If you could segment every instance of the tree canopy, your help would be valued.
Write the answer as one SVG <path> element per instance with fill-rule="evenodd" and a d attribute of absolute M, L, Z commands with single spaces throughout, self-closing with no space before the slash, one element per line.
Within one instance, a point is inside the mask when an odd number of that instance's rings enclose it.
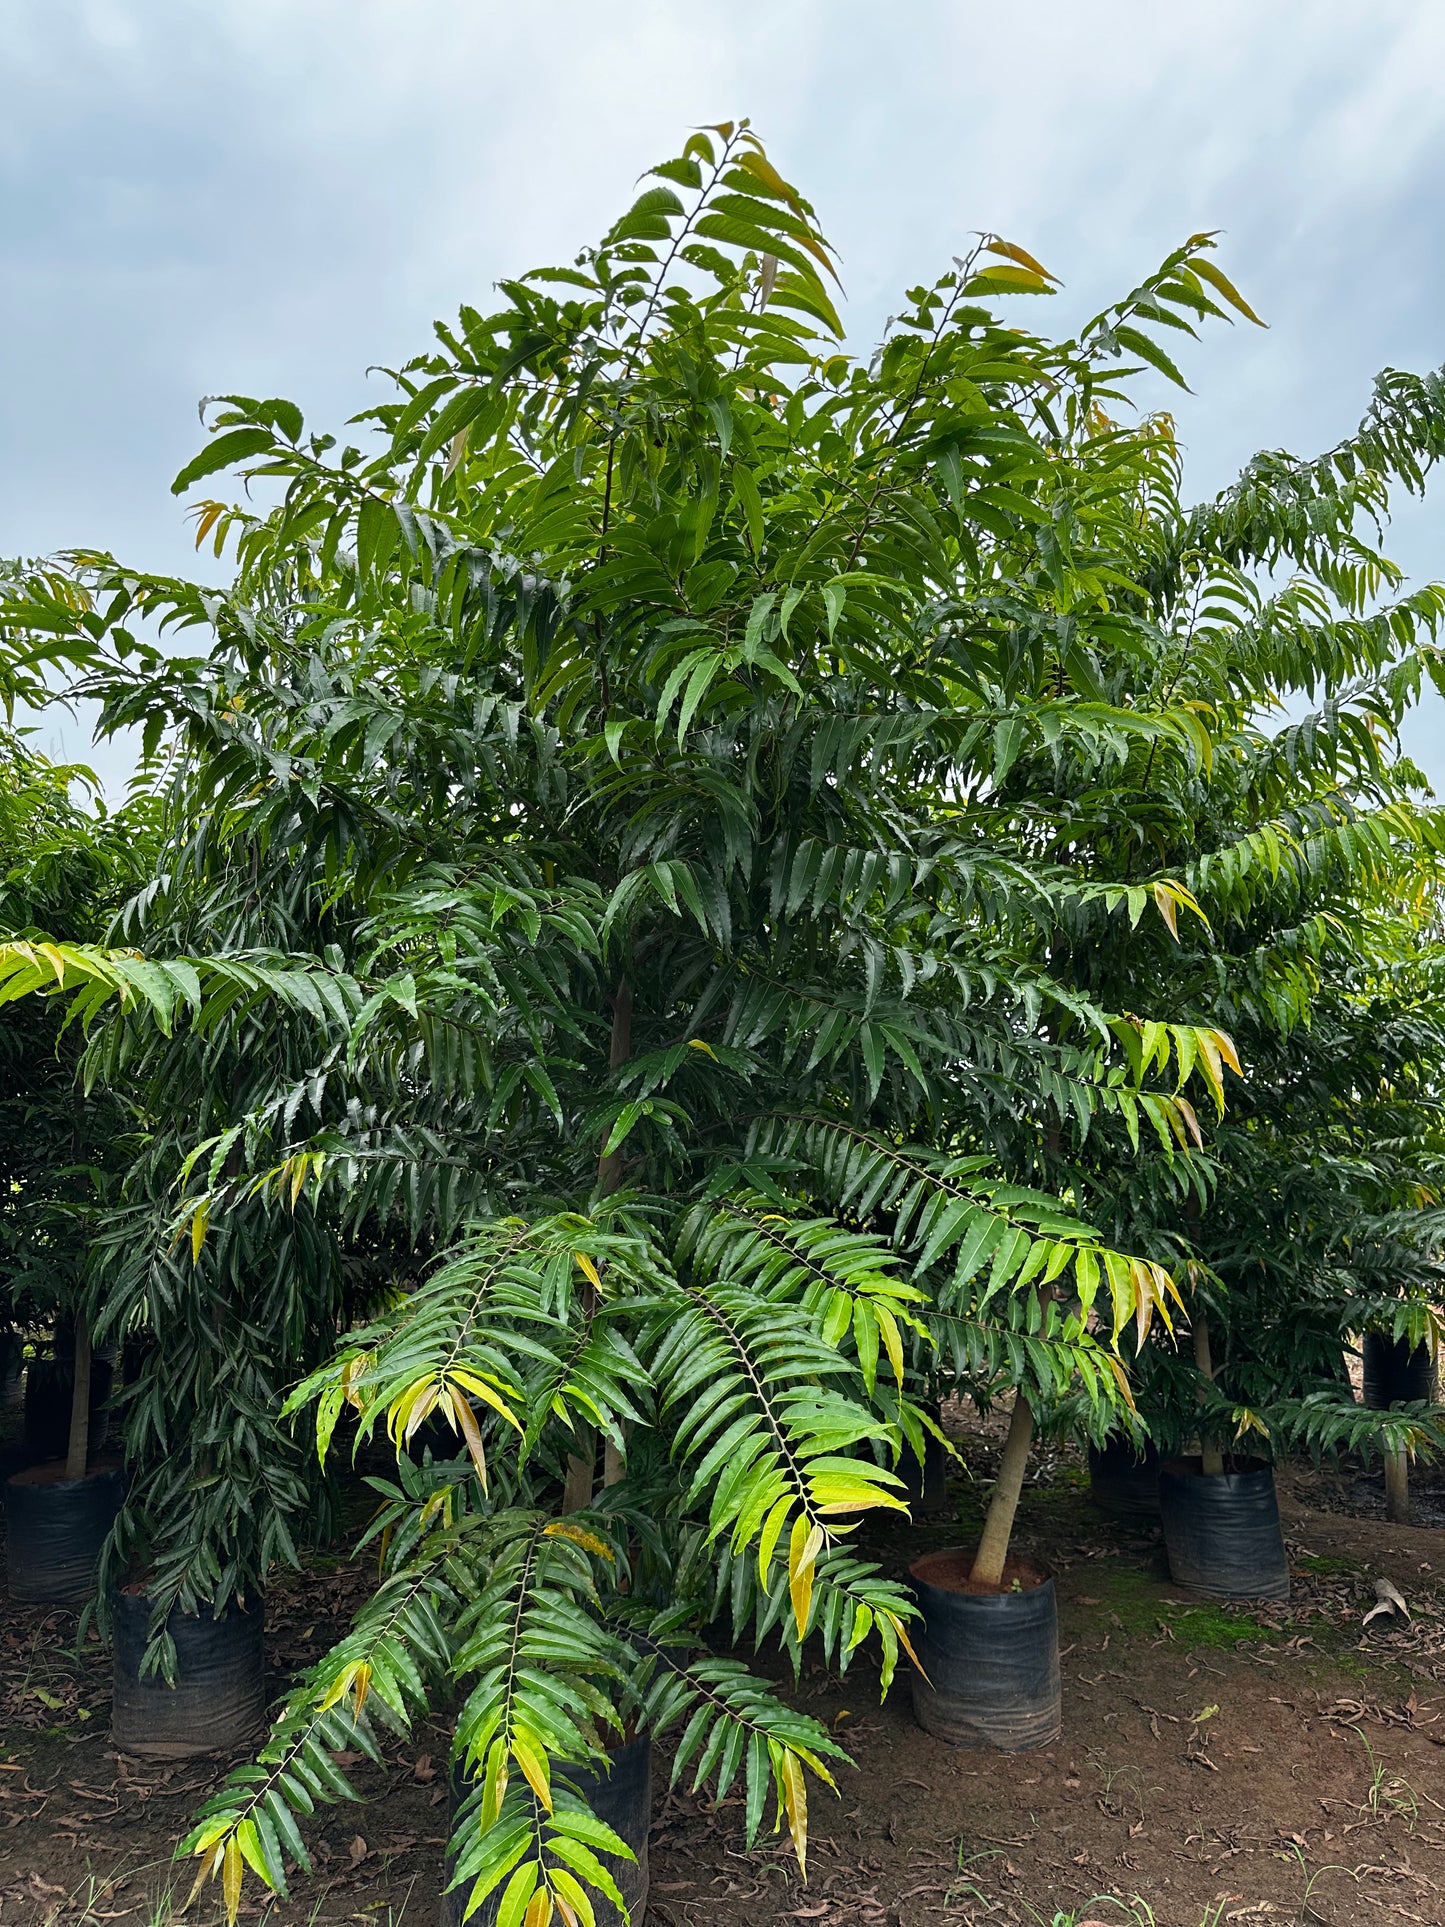
<path fill-rule="evenodd" d="M 117 1552 L 145 1552 L 164 1603 L 231 1596 L 288 1553 L 307 1489 L 275 1418 L 314 1410 L 319 1450 L 386 1429 L 399 1451 L 379 1524 L 384 1578 L 353 1632 L 293 1693 L 264 1755 L 215 1798 L 189 1843 L 235 1913 L 246 1867 L 275 1887 L 305 1851 L 297 1817 L 349 1790 L 331 1755 L 455 1695 L 458 1755 L 476 1784 L 457 1826 L 463 1879 L 513 1926 L 589 1919 L 610 1839 L 567 1784 L 621 1730 L 681 1728 L 675 1771 L 745 1792 L 750 1839 L 773 1799 L 804 1854 L 807 1773 L 827 1779 L 838 1744 L 757 1676 L 699 1644 L 707 1621 L 840 1664 L 876 1641 L 886 1689 L 912 1607 L 852 1542 L 861 1515 L 902 1505 L 899 1454 L 921 1446 L 937 1379 L 1062 1410 L 1098 1438 L 1131 1416 L 1127 1357 L 1203 1289 L 1244 1289 L 1228 1240 L 1278 1239 L 1303 1202 L 1289 1115 L 1302 1080 L 1329 1110 L 1341 1176 L 1364 1085 L 1382 1128 L 1435 1049 L 1432 1013 L 1413 1038 L 1382 1032 L 1371 1000 L 1433 996 L 1405 959 L 1433 918 L 1442 825 L 1393 734 L 1437 656 L 1445 591 L 1405 591 L 1378 545 L 1391 487 L 1419 488 L 1445 433 L 1440 381 L 1387 374 L 1359 433 L 1316 462 L 1260 455 L 1219 499 L 1187 508 L 1173 422 L 1131 404 L 1203 322 L 1254 317 L 1199 234 L 1068 340 L 1035 334 L 1002 305 L 1056 286 L 1026 250 L 990 234 L 908 298 L 874 355 L 845 349 L 833 253 L 814 213 L 743 122 L 695 133 L 594 250 L 503 284 L 494 313 L 463 309 L 343 443 L 279 399 L 224 398 L 177 492 L 233 469 L 272 507 L 200 501 L 196 532 L 236 566 L 223 592 L 90 556 L 23 580 L 3 609 L 14 679 L 62 662 L 112 726 L 141 723 L 160 816 L 159 856 L 103 943 L 17 931 L 0 952 L 0 1000 L 58 996 L 85 1035 L 89 1084 L 128 1091 L 147 1132 L 106 1239 L 105 1315 L 187 1338 L 151 1359 L 128 1426 L 137 1484 Z M 1278 1174 L 1255 1229 L 1212 1227 L 1267 1141 Z M 1400 1144 L 1365 1185 L 1382 1236 L 1420 1165 Z M 1359 1044 L 1326 1091 L 1318 1063 L 1341 1025 Z M 1319 699 L 1308 721 L 1273 731 L 1269 712 L 1295 691 Z M 457 1453 L 415 1458 L 440 1421 Z"/>

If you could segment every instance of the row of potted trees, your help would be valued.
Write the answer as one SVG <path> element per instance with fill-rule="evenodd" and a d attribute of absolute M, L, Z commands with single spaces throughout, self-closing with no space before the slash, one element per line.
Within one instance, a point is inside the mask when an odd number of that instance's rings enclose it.
<path fill-rule="evenodd" d="M 930 1551 L 908 1568 L 920 1612 L 919 1667 L 910 1677 L 915 1713 L 923 1728 L 952 1743 L 1015 1751 L 1050 1746 L 1060 1735 L 1062 1720 L 1057 1614 L 1052 1582 L 1035 1560 L 1010 1559 L 997 1585 L 979 1583 L 974 1548 Z M 1237 1601 L 1286 1599 L 1290 1575 L 1271 1462 L 1212 1437 L 1178 1440 L 1176 1450 L 1162 1454 L 1154 1440 L 1126 1430 L 1087 1450 L 1091 1501 L 1106 1515 L 1137 1525 L 1160 1527 L 1170 1579 L 1177 1587 L 1199 1598 Z M 1421 1445 L 1433 1452 L 1439 1445 L 1434 1346 L 1375 1332 L 1363 1335 L 1364 1409 L 1393 1414 L 1393 1427 L 1373 1442 L 1389 1478 L 1389 1460 Z M 1397 1436 L 1409 1436 L 1411 1447 L 1390 1443 Z M 920 1489 L 916 1512 L 925 1517 Z"/>
<path fill-rule="evenodd" d="M 1130 1521 L 1161 1523 L 1171 1577 L 1178 1585 L 1208 1598 L 1287 1597 L 1289 1578 L 1269 1463 L 1239 1459 L 1209 1438 L 1194 1457 L 1161 1456 L 1156 1441 L 1123 1432 L 1087 1450 L 1091 1498 L 1101 1511 Z M 93 1460 L 90 1442 L 105 1431 L 107 1372 L 98 1389 L 84 1320 L 75 1331 L 72 1372 L 37 1373 L 42 1392 L 26 1402 L 26 1446 L 36 1465 L 13 1475 L 5 1487 L 11 1594 L 27 1603 L 82 1605 L 93 1593 L 97 1560 L 119 1509 L 124 1484 L 120 1467 Z M 922 1604 L 926 1643 L 940 1664 L 924 1664 L 913 1685 L 924 1726 L 949 1736 L 946 1680 L 955 1665 L 982 1709 L 995 1694 L 1006 1711 L 993 1743 L 1005 1747 L 1036 1743 L 1009 1733 L 1032 1734 L 1031 1711 L 1042 1704 L 1055 1710 L 1039 1730 L 1057 1734 L 1057 1668 L 1048 1664 L 1050 1612 L 1042 1596 L 1030 1607 L 1020 1601 L 1042 1589 L 1040 1570 L 1029 1561 L 1007 1561 L 996 1581 L 975 1575 L 973 1551 L 930 1554 L 910 1569 Z M 151 1690 L 180 1751 L 221 1750 L 254 1732 L 262 1706 L 259 1613 L 242 1613 L 226 1632 L 204 1645 L 192 1637 L 173 1688 L 154 1678 Z M 1361 1342 L 1363 1405 L 1370 1410 L 1426 1415 L 1437 1393 L 1433 1345 L 1370 1331 Z M 142 1752 L 166 1747 L 166 1735 L 127 1718 L 140 1684 L 145 1622 L 137 1594 L 121 1594 L 116 1603 L 117 1737 Z M 909 1451 L 902 1466 L 907 1504 L 914 1518 L 936 1517 L 947 1508 L 947 1446 L 930 1427 L 920 1456 Z M 217 1704 L 206 1683 L 218 1665 L 226 1671 L 233 1646 L 243 1683 L 234 1712 Z M 1010 1641 L 1021 1640 L 1038 1675 L 1034 1687 L 1008 1685 Z M 66 1393 L 65 1456 L 50 1453 L 57 1393 Z M 970 1641 L 963 1630 L 970 1622 L 985 1627 L 991 1614 L 999 1621 L 999 1651 L 993 1658 L 987 1633 Z M 965 1728 L 981 1739 L 990 1732 L 980 1711 Z M 954 1634 L 943 1631 L 951 1614 L 958 1622 Z"/>

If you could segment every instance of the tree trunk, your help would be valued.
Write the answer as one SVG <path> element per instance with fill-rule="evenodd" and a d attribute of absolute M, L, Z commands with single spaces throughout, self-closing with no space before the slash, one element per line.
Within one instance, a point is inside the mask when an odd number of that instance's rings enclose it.
<path fill-rule="evenodd" d="M 563 1498 L 563 1513 L 580 1511 L 590 1505 L 593 1495 L 596 1465 L 595 1436 L 590 1427 L 586 1431 L 583 1452 L 569 1456 Z M 624 973 L 614 992 L 609 1067 L 614 1073 L 626 1062 L 630 1054 L 633 999 L 628 978 Z M 624 1176 L 621 1149 L 599 1159 L 597 1186 L 600 1196 L 608 1196 L 620 1187 Z M 620 1456 L 609 1441 L 604 1453 L 605 1483 L 616 1484 L 621 1476 Z M 595 1291 L 589 1281 L 584 1288 L 584 1307 L 589 1317 L 595 1306 Z"/>
<path fill-rule="evenodd" d="M 1201 1306 L 1194 1314 L 1192 1332 L 1195 1363 L 1203 1379 L 1212 1385 L 1214 1377 L 1207 1317 Z M 1206 1475 L 1216 1476 L 1224 1473 L 1224 1462 L 1222 1449 L 1218 1441 L 1200 1429 L 1202 1469 Z M 1202 1407 L 1206 1398 L 1205 1388 L 1200 1386 L 1199 1401 Z"/>
<path fill-rule="evenodd" d="M 562 1504 L 563 1514 L 569 1514 L 585 1509 L 591 1504 L 595 1473 L 595 1450 L 589 1455 L 569 1455 Z M 590 1426 L 587 1431 L 589 1441 L 592 1435 Z"/>
<path fill-rule="evenodd" d="M 615 1073 L 627 1061 L 630 1051 L 633 998 L 629 982 L 625 973 L 618 982 L 613 999 L 613 1016 L 609 1068 Z M 598 1188 L 603 1196 L 609 1195 L 621 1186 L 623 1174 L 622 1153 L 620 1149 L 599 1159 Z"/>
<path fill-rule="evenodd" d="M 90 1400 L 92 1369 L 92 1349 L 87 1319 L 83 1311 L 77 1314 L 74 1348 L 74 1378 L 65 1477 L 71 1481 L 84 1479 L 88 1467 L 90 1435 Z"/>
<path fill-rule="evenodd" d="M 1389 1522 L 1409 1525 L 1411 1520 L 1408 1463 L 1408 1453 L 1402 1451 L 1384 1453 L 1384 1474 L 1386 1517 Z"/>
<path fill-rule="evenodd" d="M 1001 1586 L 1034 1428 L 1034 1415 L 1021 1389 L 1015 1394 L 1015 1402 L 998 1474 L 970 1578 L 983 1585 Z"/>

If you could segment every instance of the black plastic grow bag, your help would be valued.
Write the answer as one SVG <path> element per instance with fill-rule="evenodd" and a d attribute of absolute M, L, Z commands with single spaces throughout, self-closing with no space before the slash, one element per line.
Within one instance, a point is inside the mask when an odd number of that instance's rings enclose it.
<path fill-rule="evenodd" d="M 1114 1518 L 1157 1523 L 1159 1514 L 1158 1481 L 1159 1459 L 1156 1447 L 1147 1440 L 1141 1449 L 1125 1438 L 1111 1438 L 1101 1447 L 1090 1446 L 1087 1453 L 1091 1501 L 1101 1511 Z"/>
<path fill-rule="evenodd" d="M 648 1887 L 648 1840 L 652 1807 L 652 1749 L 649 1735 L 643 1735 L 609 1750 L 611 1771 L 566 1768 L 565 1776 L 597 1814 L 637 1855 L 635 1862 L 607 1853 L 598 1855 L 614 1879 L 630 1911 L 632 1927 L 640 1927 L 646 1910 Z M 442 1894 L 438 1927 L 462 1927 L 468 1890 L 465 1884 Z M 504 1880 L 469 1918 L 465 1927 L 495 1927 L 506 1884 Z M 596 1927 L 620 1927 L 622 1917 L 611 1903 L 594 1893 Z M 452 1779 L 451 1822 L 471 1788 L 471 1782 L 456 1767 Z M 457 1865 L 449 1853 L 446 1865 L 446 1881 L 453 1879 Z"/>
<path fill-rule="evenodd" d="M 219 1618 L 209 1608 L 192 1615 L 173 1607 L 165 1625 L 177 1649 L 174 1686 L 156 1671 L 142 1676 L 141 1663 L 150 1636 L 151 1602 L 143 1593 L 119 1592 L 111 1598 L 114 1659 L 113 1738 L 122 1750 L 145 1758 L 176 1759 L 229 1751 L 252 1739 L 263 1727 L 265 1711 L 263 1627 L 265 1609 L 258 1598 L 246 1609 L 233 1602 Z"/>
<path fill-rule="evenodd" d="M 93 1470 L 80 1480 L 66 1480 L 64 1464 L 28 1468 L 5 1481 L 9 1593 L 13 1599 L 30 1603 L 74 1604 L 83 1602 L 92 1590 L 96 1560 L 125 1496 L 123 1475 L 118 1468 Z"/>
<path fill-rule="evenodd" d="M 951 1549 L 925 1556 L 910 1566 L 910 1576 L 923 1618 L 913 1637 L 925 1678 L 915 1670 L 911 1676 L 914 1714 L 923 1729 L 955 1745 L 1022 1751 L 1047 1747 L 1057 1739 L 1061 1725 L 1061 1694 L 1056 1597 L 1052 1580 L 1024 1560 L 1010 1561 L 1004 1579 L 1018 1578 L 1021 1590 L 972 1595 L 956 1589 L 965 1582 L 973 1560 L 973 1549 Z"/>
<path fill-rule="evenodd" d="M 1198 1458 L 1170 1460 L 1161 1465 L 1158 1482 L 1160 1509 L 1170 1573 L 1175 1584 L 1209 1598 L 1288 1598 L 1290 1583 L 1272 1467 L 1259 1461 L 1243 1461 L 1241 1471 L 1205 1475 Z"/>
<path fill-rule="evenodd" d="M 1428 1343 L 1412 1347 L 1407 1339 L 1395 1339 L 1383 1333 L 1369 1332 L 1364 1335 L 1362 1346 L 1363 1402 L 1367 1407 L 1385 1409 L 1396 1403 L 1428 1402 L 1433 1398 L 1435 1386 L 1434 1361 Z"/>

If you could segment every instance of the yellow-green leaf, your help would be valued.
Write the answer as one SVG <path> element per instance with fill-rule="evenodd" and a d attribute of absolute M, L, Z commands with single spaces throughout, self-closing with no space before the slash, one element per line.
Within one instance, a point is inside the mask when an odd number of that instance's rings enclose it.
<path fill-rule="evenodd" d="M 234 1923 L 238 1913 L 241 1894 L 244 1869 L 241 1852 L 234 1834 L 226 1841 L 222 1873 L 223 1896 L 228 1923 Z"/>
<path fill-rule="evenodd" d="M 550 1893 L 545 1886 L 537 1890 L 528 1906 L 523 1922 L 523 1927 L 550 1927 L 553 1913 L 553 1901 Z"/>
<path fill-rule="evenodd" d="M 1017 263 L 1043 279 L 1057 282 L 1057 278 L 1023 248 L 995 234 L 988 237 L 984 244 L 985 252 L 1000 255 Z"/>
<path fill-rule="evenodd" d="M 483 1796 L 480 1813 L 480 1831 L 485 1832 L 495 1824 L 500 1813 L 509 1778 L 507 1745 L 503 1739 L 499 1738 L 492 1742 L 488 1755 L 483 1786 Z"/>
<path fill-rule="evenodd" d="M 553 1808 L 548 1760 L 545 1750 L 537 1744 L 535 1737 L 524 1728 L 517 1727 L 511 1734 L 510 1745 L 512 1756 L 517 1762 L 540 1804 L 550 1814 Z"/>
<path fill-rule="evenodd" d="M 780 1770 L 787 1818 L 802 1877 L 806 1879 L 807 1826 L 807 1802 L 805 1778 L 800 1762 L 792 1752 L 785 1750 L 780 1761 Z"/>
<path fill-rule="evenodd" d="M 615 1555 L 611 1547 L 599 1537 L 571 1519 L 559 1519 L 549 1524 L 544 1530 L 543 1537 L 563 1537 L 591 1553 L 615 1564 Z"/>
<path fill-rule="evenodd" d="M 1263 328 L 1267 326 L 1218 267 L 1207 259 L 1194 257 L 1190 264 L 1194 272 L 1218 291 L 1240 313 L 1256 325 Z"/>
<path fill-rule="evenodd" d="M 789 1590 L 799 1637 L 805 1634 L 809 1616 L 817 1555 L 826 1541 L 823 1527 L 811 1522 L 805 1513 L 800 1512 L 794 1524 L 790 1540 L 789 1565 Z"/>

